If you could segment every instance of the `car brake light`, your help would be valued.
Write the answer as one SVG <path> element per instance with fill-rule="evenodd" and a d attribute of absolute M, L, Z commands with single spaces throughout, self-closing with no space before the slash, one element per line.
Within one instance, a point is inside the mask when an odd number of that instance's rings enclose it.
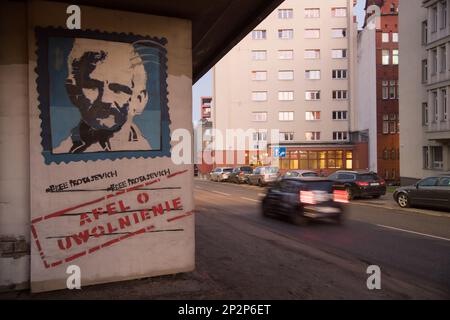
<path fill-rule="evenodd" d="M 315 205 L 316 203 L 314 192 L 310 191 L 300 191 L 300 201 L 301 203 Z"/>
<path fill-rule="evenodd" d="M 361 187 L 369 186 L 369 183 L 367 182 L 357 181 L 356 184 Z"/>
<path fill-rule="evenodd" d="M 240 176 L 244 175 L 244 172 L 240 172 L 239 174 Z"/>
<path fill-rule="evenodd" d="M 349 203 L 348 198 L 348 192 L 345 190 L 334 190 L 333 195 L 333 201 L 341 203 Z"/>
<path fill-rule="evenodd" d="M 381 185 L 385 185 L 385 180 L 381 179 L 380 182 Z"/>

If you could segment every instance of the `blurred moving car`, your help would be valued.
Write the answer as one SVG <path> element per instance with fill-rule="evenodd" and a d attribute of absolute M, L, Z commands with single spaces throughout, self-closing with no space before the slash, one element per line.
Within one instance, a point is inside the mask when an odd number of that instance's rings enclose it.
<path fill-rule="evenodd" d="M 279 176 L 279 168 L 277 167 L 263 166 L 264 167 L 259 167 L 255 168 L 252 174 L 248 175 L 248 183 L 251 185 L 265 186 L 274 182 L 276 182 Z"/>
<path fill-rule="evenodd" d="M 229 181 L 235 183 L 241 184 L 242 183 L 247 183 L 248 181 L 248 176 L 253 173 L 253 169 L 251 167 L 247 166 L 241 166 L 243 167 L 238 167 L 234 168 L 231 174 L 230 173 Z"/>
<path fill-rule="evenodd" d="M 450 174 L 439 176 L 426 178 L 411 186 L 401 187 L 395 190 L 393 197 L 400 207 L 405 208 L 417 206 L 450 210 Z"/>
<path fill-rule="evenodd" d="M 269 189 L 265 197 L 262 202 L 262 211 L 265 216 L 276 215 L 281 215 L 289 217 L 291 221 L 297 224 L 301 224 L 306 222 L 310 219 L 321 219 L 330 218 L 338 223 L 342 222 L 344 212 L 344 208 L 343 204 L 348 203 L 345 187 L 325 178 L 286 178 L 278 181 L 276 185 Z"/>
<path fill-rule="evenodd" d="M 289 170 L 284 174 L 283 178 L 289 178 L 308 177 L 319 177 L 319 175 L 317 172 L 309 170 Z"/>
<path fill-rule="evenodd" d="M 379 198 L 386 194 L 386 185 L 385 181 L 381 178 L 374 172 L 362 171 L 338 171 L 328 177 L 328 179 L 338 182 L 345 186 L 346 192 L 347 190 L 348 200 L 352 200 L 359 197 L 370 197 Z"/>
<path fill-rule="evenodd" d="M 226 181 L 228 180 L 230 175 L 233 170 L 233 168 L 225 167 L 217 167 L 219 168 L 215 168 L 210 174 L 210 180 L 219 182 Z"/>

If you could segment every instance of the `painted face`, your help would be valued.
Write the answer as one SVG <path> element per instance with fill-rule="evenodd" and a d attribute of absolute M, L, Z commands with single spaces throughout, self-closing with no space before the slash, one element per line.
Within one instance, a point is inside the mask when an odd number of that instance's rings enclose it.
<path fill-rule="evenodd" d="M 127 121 L 129 114 L 129 109 L 134 87 L 132 79 L 133 75 L 129 61 L 129 55 L 121 55 L 117 53 L 109 54 L 103 51 L 97 52 L 86 52 L 78 59 L 74 60 L 72 67 L 73 80 L 67 82 L 66 87 L 70 97 L 75 106 L 79 109 L 82 120 L 92 128 L 115 131 L 119 129 Z"/>

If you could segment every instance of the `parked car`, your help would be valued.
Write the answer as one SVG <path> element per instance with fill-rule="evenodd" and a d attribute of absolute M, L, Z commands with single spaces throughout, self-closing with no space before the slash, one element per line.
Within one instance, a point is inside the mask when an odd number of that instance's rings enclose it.
<path fill-rule="evenodd" d="M 450 210 L 450 174 L 439 176 L 426 178 L 411 186 L 401 187 L 395 190 L 393 197 L 400 207 L 405 208 L 414 206 L 418 206 L 432 208 L 438 208 L 446 210 Z"/>
<path fill-rule="evenodd" d="M 197 177 L 199 173 L 199 169 L 197 165 L 195 163 L 194 166 L 194 176 Z"/>
<path fill-rule="evenodd" d="M 223 167 L 218 167 L 220 168 L 215 168 L 210 174 L 210 180 L 219 182 L 226 181 L 228 180 L 230 175 L 233 170 L 233 168 Z"/>
<path fill-rule="evenodd" d="M 246 166 L 241 166 L 243 167 L 238 167 L 234 168 L 231 174 L 230 173 L 229 181 L 235 183 L 241 184 L 242 183 L 247 183 L 248 181 L 248 176 L 253 173 L 253 171 L 252 167 Z"/>
<path fill-rule="evenodd" d="M 308 219 L 328 219 L 330 218 L 336 222 L 341 223 L 343 219 L 344 209 L 344 204 L 348 202 L 345 187 L 331 180 L 324 178 L 285 178 L 280 180 L 272 187 L 268 191 L 265 197 L 262 201 L 262 212 L 264 216 L 277 215 L 287 216 L 293 222 L 297 224 L 301 224 L 308 221 Z"/>
<path fill-rule="evenodd" d="M 346 192 L 347 190 L 348 200 L 351 200 L 360 197 L 370 197 L 379 198 L 386 194 L 386 185 L 385 181 L 381 178 L 374 172 L 362 171 L 338 171 L 328 177 L 328 179 L 338 182 L 345 186 Z"/>
<path fill-rule="evenodd" d="M 314 171 L 308 170 L 290 170 L 286 172 L 283 177 L 286 178 L 293 178 L 312 177 L 319 177 L 318 173 Z"/>
<path fill-rule="evenodd" d="M 278 181 L 277 180 L 279 176 L 279 168 L 277 167 L 264 166 L 262 167 L 258 167 L 254 169 L 253 173 L 248 176 L 248 183 L 251 185 L 265 186 L 276 181 Z"/>

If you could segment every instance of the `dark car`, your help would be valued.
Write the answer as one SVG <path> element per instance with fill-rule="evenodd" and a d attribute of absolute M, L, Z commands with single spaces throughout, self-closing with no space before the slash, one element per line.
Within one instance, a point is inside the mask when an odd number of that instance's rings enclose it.
<path fill-rule="evenodd" d="M 342 221 L 344 210 L 344 203 L 348 203 L 346 191 L 344 187 L 328 179 L 320 178 L 287 178 L 279 180 L 273 187 L 271 187 L 262 201 L 262 211 L 265 216 L 276 215 L 281 215 L 290 218 L 294 223 L 300 224 L 309 220 L 307 219 L 321 219 L 330 218 L 339 223 Z"/>
<path fill-rule="evenodd" d="M 240 167 L 235 167 L 229 177 L 229 181 L 235 183 L 241 184 L 242 183 L 248 183 L 248 177 L 253 171 L 252 167 L 246 166 L 244 166 Z"/>
<path fill-rule="evenodd" d="M 438 208 L 446 210 L 450 210 L 450 174 L 436 177 L 432 177 L 426 178 L 411 186 L 401 187 L 396 190 L 393 195 L 394 199 L 399 205 L 400 207 L 405 208 L 415 206 L 434 208 Z"/>
<path fill-rule="evenodd" d="M 374 172 L 360 171 L 338 171 L 328 177 L 328 179 L 338 182 L 344 186 L 347 192 L 348 200 L 363 197 L 370 197 L 379 198 L 386 194 L 386 185 L 385 181 Z"/>
<path fill-rule="evenodd" d="M 194 176 L 197 177 L 199 173 L 199 169 L 197 165 L 195 163 L 194 166 Z"/>

